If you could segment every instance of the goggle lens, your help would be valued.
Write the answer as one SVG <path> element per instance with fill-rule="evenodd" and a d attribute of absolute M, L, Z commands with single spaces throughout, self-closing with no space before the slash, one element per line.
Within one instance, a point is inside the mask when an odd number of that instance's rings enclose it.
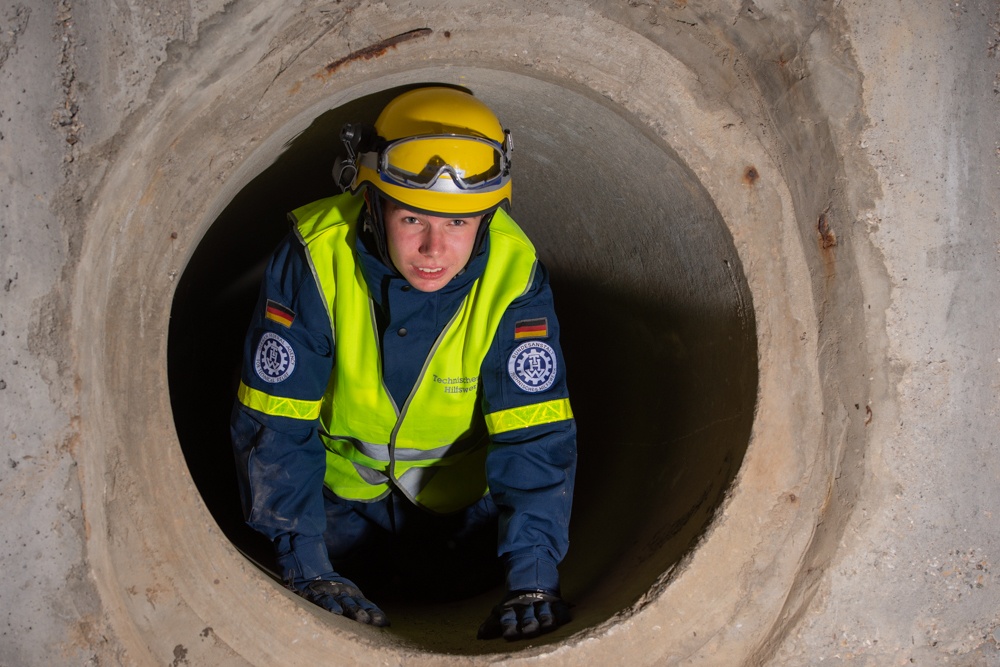
<path fill-rule="evenodd" d="M 379 171 L 384 179 L 406 187 L 445 191 L 464 190 L 481 190 L 503 183 L 508 173 L 508 155 L 504 147 L 490 140 L 463 136 L 439 135 L 408 138 L 392 142 L 380 152 Z"/>

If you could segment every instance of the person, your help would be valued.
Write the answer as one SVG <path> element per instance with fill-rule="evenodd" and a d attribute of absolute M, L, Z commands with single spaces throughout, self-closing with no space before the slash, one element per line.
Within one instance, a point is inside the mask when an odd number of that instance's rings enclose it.
<path fill-rule="evenodd" d="M 354 582 L 441 599 L 483 592 L 505 580 L 505 593 L 478 630 L 479 638 L 527 639 L 570 621 L 569 605 L 561 598 L 558 566 L 566 554 L 576 461 L 576 428 L 566 387 L 566 373 L 548 276 L 530 240 L 510 217 L 512 139 L 489 108 L 466 90 L 436 86 L 413 89 L 392 99 L 371 127 L 347 124 L 340 135 L 349 154 L 339 165 L 343 192 L 292 211 L 292 230 L 270 259 L 245 343 L 242 375 L 230 425 L 246 522 L 273 542 L 279 573 L 292 591 L 327 610 L 377 627 L 390 624 L 385 614 Z"/>

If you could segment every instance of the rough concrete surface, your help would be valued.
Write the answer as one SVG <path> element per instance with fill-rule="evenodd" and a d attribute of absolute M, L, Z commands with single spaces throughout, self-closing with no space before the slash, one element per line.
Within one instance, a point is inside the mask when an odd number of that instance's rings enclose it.
<path fill-rule="evenodd" d="M 873 332 L 886 337 L 882 347 L 892 393 L 874 399 L 865 488 L 816 603 L 778 653 L 778 662 L 866 665 L 911 664 L 1000 665 L 997 593 L 1000 550 L 996 520 L 1000 502 L 996 453 L 1000 376 L 1000 319 L 987 286 L 1000 272 L 998 177 L 1000 170 L 999 44 L 998 3 L 951 2 L 939 4 L 886 3 L 875 16 L 861 3 L 849 4 L 850 40 L 865 74 L 864 92 L 869 127 L 855 139 L 879 174 L 881 198 L 858 222 L 870 235 L 884 268 L 890 280 L 889 304 L 873 318 Z"/>
<path fill-rule="evenodd" d="M 665 0 L 663 2 L 9 1 L 0 6 L 0 665 L 304 664 L 337 656 L 336 664 L 1000 665 L 1000 312 L 992 288 L 1000 274 L 1000 4 L 993 0 Z M 610 500 L 582 497 L 566 585 L 578 587 L 577 626 L 531 646 L 482 646 L 462 640 L 465 618 L 419 609 L 392 634 L 365 630 L 314 612 L 293 599 L 238 555 L 198 496 L 172 421 L 167 372 L 169 313 L 177 279 L 225 205 L 308 129 L 316 117 L 393 86 L 440 79 L 475 87 L 530 129 L 532 124 L 568 120 L 549 134 L 540 129 L 523 135 L 535 155 L 524 172 L 556 180 L 555 191 L 524 185 L 526 225 L 535 224 L 568 285 L 584 274 L 603 278 L 588 286 L 635 280 L 635 296 L 668 299 L 662 327 L 636 315 L 637 349 L 665 349 L 663 357 L 694 383 L 712 355 L 691 334 L 722 311 L 753 309 L 760 375 L 754 422 L 738 474 L 717 461 L 665 459 L 678 469 L 653 472 L 684 501 L 672 504 L 670 493 L 652 496 L 650 525 L 637 528 L 620 555 L 600 555 L 600 525 L 633 513 L 627 489 L 615 487 Z M 563 246 L 540 222 L 586 202 L 577 230 L 632 212 L 638 218 L 701 215 L 705 205 L 671 205 L 688 191 L 693 202 L 711 201 L 729 237 L 717 241 L 711 229 L 697 248 L 661 241 L 679 224 L 650 225 L 650 232 L 616 220 L 606 254 L 600 244 Z M 738 408 L 695 405 L 679 434 L 639 425 L 618 446 L 659 444 L 705 450 L 704 439 L 730 437 Z M 649 199 L 648 207 L 612 201 L 621 185 L 557 167 L 561 156 L 579 164 L 630 162 L 672 174 L 666 197 L 653 185 L 628 194 Z M 609 132 L 647 138 L 657 153 L 593 156 L 586 119 L 600 106 Z M 676 253 L 674 268 L 659 268 L 642 249 Z M 602 406 L 597 382 L 577 405 Z M 586 416 L 581 414 L 581 458 L 601 451 L 584 447 Z M 442 630 L 420 626 L 420 618 L 444 619 Z M 648 304 L 621 300 L 621 314 Z"/>

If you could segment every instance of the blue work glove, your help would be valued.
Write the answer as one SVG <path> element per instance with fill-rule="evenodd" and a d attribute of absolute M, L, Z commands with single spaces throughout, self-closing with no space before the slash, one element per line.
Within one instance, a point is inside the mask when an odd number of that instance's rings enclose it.
<path fill-rule="evenodd" d="M 480 627 L 477 635 L 479 639 L 493 639 L 501 636 L 508 640 L 527 639 L 549 632 L 571 621 L 570 605 L 560 598 L 558 592 L 543 590 L 519 590 L 509 593 L 501 603 L 494 607 L 489 616 Z"/>
<path fill-rule="evenodd" d="M 335 614 L 341 615 L 359 622 L 380 627 L 388 626 L 389 622 L 385 613 L 365 597 L 361 590 L 350 580 L 332 572 L 320 578 L 306 581 L 290 582 L 288 587 L 303 598 Z"/>

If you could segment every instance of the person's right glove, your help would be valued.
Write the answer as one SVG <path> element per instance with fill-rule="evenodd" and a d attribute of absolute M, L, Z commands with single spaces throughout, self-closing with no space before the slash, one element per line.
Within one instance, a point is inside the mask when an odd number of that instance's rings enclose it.
<path fill-rule="evenodd" d="M 356 584 L 333 570 L 327 554 L 327 548 L 321 535 L 305 535 L 286 533 L 275 538 L 276 560 L 278 570 L 288 588 L 309 601 L 331 612 L 363 623 L 381 627 L 388 626 L 389 622 L 384 612 L 367 599 Z"/>
<path fill-rule="evenodd" d="M 318 579 L 289 583 L 288 587 L 303 598 L 333 613 L 370 625 L 384 627 L 389 625 L 388 618 L 382 610 L 364 596 L 360 589 L 350 580 L 333 572 Z"/>
<path fill-rule="evenodd" d="M 477 635 L 479 639 L 492 639 L 502 636 L 507 640 L 528 639 L 553 630 L 571 621 L 570 605 L 560 598 L 558 592 L 542 590 L 520 590 L 509 593 L 501 603 L 493 608 L 490 615 L 479 628 Z"/>

